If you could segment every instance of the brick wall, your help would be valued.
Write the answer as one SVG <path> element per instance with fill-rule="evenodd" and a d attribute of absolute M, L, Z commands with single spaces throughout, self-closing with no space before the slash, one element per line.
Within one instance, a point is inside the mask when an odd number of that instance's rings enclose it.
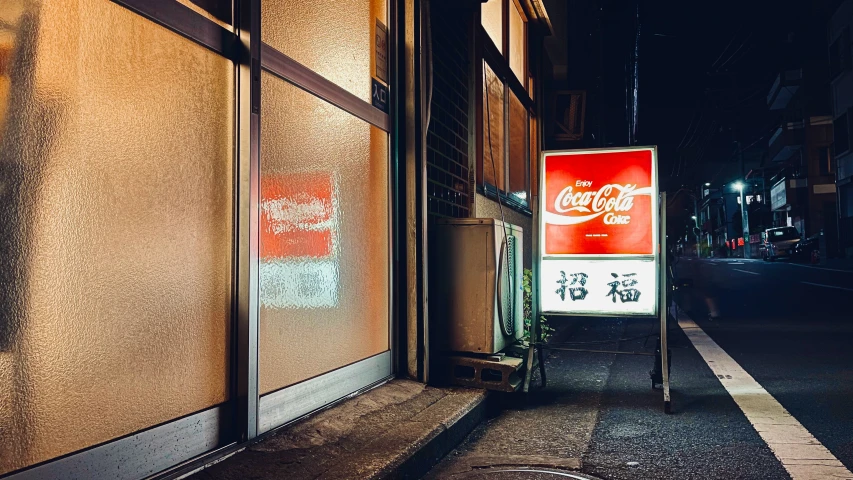
<path fill-rule="evenodd" d="M 465 218 L 469 216 L 472 192 L 469 183 L 468 106 L 469 96 L 469 48 L 468 29 L 464 15 L 451 12 L 443 12 L 434 5 L 432 18 L 433 66 L 433 93 L 431 107 L 431 116 L 427 140 L 427 180 L 428 212 L 433 217 Z"/>

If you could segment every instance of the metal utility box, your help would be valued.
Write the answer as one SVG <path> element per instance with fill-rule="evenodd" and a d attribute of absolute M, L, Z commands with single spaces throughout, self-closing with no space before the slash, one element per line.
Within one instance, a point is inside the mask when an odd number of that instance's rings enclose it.
<path fill-rule="evenodd" d="M 430 229 L 429 305 L 431 341 L 437 343 L 440 349 L 447 351 L 489 354 L 498 352 L 516 341 L 523 333 L 522 277 L 523 273 L 523 254 L 522 231 L 520 227 L 489 218 L 441 219 Z"/>

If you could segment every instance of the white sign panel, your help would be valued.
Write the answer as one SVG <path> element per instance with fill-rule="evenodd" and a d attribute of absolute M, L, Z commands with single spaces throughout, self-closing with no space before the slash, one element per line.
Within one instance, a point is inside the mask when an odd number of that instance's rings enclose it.
<path fill-rule="evenodd" d="M 772 187 L 771 192 L 771 210 L 778 210 L 787 204 L 786 191 L 786 183 L 784 179 Z"/>
<path fill-rule="evenodd" d="M 657 262 L 653 259 L 599 260 L 565 259 L 546 259 L 541 262 L 540 277 L 542 282 L 540 286 L 541 308 L 543 312 L 559 312 L 570 315 L 655 315 L 655 308 L 657 292 Z"/>

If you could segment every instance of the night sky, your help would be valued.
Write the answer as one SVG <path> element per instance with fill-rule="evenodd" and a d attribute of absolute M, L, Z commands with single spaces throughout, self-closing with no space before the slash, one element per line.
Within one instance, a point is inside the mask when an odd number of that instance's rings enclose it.
<path fill-rule="evenodd" d="M 682 185 L 693 186 L 709 181 L 716 185 L 732 180 L 741 174 L 735 140 L 741 140 L 747 170 L 760 165 L 769 138 L 778 122 L 778 115 L 768 110 L 766 98 L 774 79 L 783 69 L 796 67 L 804 55 L 827 55 L 826 26 L 830 14 L 840 2 L 836 0 L 801 1 L 752 0 L 705 3 L 674 0 L 640 0 L 641 41 L 640 45 L 639 144 L 656 144 L 660 147 L 661 176 L 665 189 L 674 190 Z"/>

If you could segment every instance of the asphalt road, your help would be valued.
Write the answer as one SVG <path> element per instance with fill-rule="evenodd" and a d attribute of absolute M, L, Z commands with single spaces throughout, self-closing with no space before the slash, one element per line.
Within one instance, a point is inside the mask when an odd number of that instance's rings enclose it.
<path fill-rule="evenodd" d="M 678 325 L 671 325 L 673 414 L 663 414 L 661 392 L 651 390 L 648 372 L 654 357 L 555 351 L 546 363 L 549 375 L 548 388 L 532 393 L 528 404 L 511 406 L 479 428 L 452 454 L 433 470 L 428 478 L 566 478 L 561 473 L 604 479 L 789 479 L 789 473 Z M 693 286 L 679 290 L 677 300 L 684 311 L 736 362 L 849 470 L 853 468 L 853 273 L 777 262 L 681 259 L 676 270 L 681 278 L 693 280 Z M 617 319 L 554 319 L 560 343 L 573 348 L 652 352 L 657 325 L 652 321 Z M 514 455 L 514 466 L 484 465 L 483 458 Z M 578 462 L 580 470 L 548 469 L 549 465 L 559 463 L 561 458 Z M 527 468 L 537 472 L 507 471 Z M 819 474 L 804 478 L 827 478 Z"/>
<path fill-rule="evenodd" d="M 694 279 L 694 288 L 682 290 L 681 303 L 691 316 L 718 344 L 771 394 L 822 444 L 849 469 L 853 471 L 853 271 L 842 271 L 778 262 L 724 260 L 714 261 L 680 261 L 679 275 Z M 718 319 L 708 319 L 709 305 L 716 306 Z"/>

